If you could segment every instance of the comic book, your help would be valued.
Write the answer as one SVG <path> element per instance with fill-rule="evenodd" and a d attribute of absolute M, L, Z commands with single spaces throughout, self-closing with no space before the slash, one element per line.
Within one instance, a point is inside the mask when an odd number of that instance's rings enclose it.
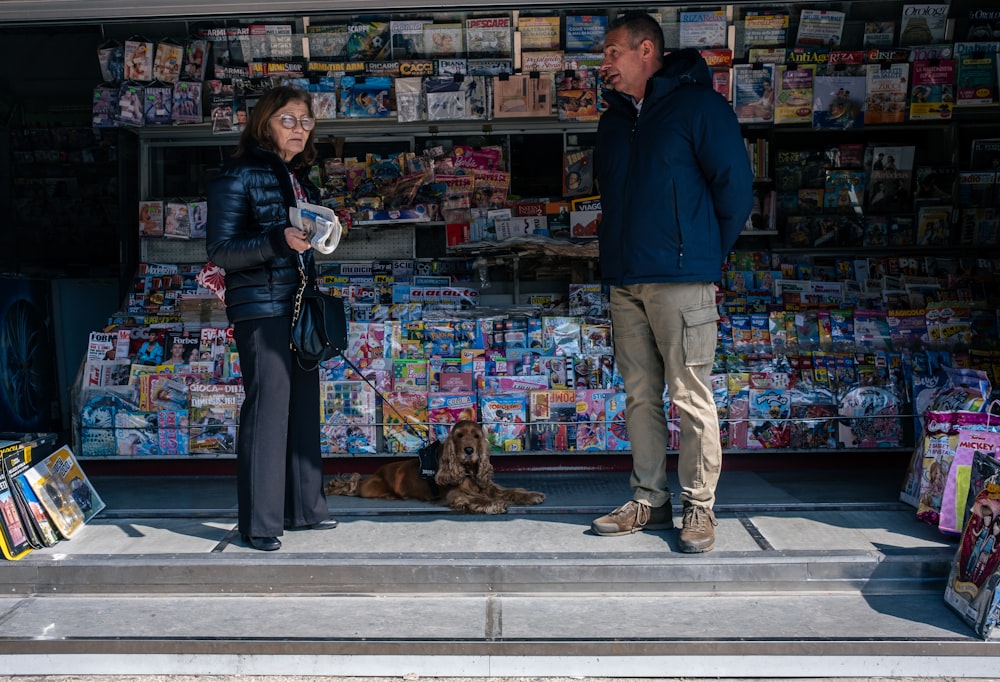
<path fill-rule="evenodd" d="M 428 405 L 427 409 L 428 419 L 430 426 L 431 439 L 441 442 L 448 438 L 451 427 L 459 421 L 466 420 L 477 421 L 477 399 L 475 391 L 464 391 L 462 392 L 438 392 L 429 394 L 427 398 Z"/>
<path fill-rule="evenodd" d="M 384 395 L 382 410 L 384 450 L 391 453 L 414 453 L 428 441 L 427 393 L 422 391 L 404 392 L 392 391 Z"/>
<path fill-rule="evenodd" d="M 503 451 L 521 451 L 525 449 L 527 436 L 528 397 L 526 393 L 506 392 L 502 394 L 479 393 L 479 405 L 482 424 L 486 432 L 492 450 Z"/>
<path fill-rule="evenodd" d="M 529 431 L 530 442 L 529 449 L 539 451 L 564 451 L 574 449 L 576 442 L 576 391 L 572 389 L 547 389 L 545 390 L 532 390 L 528 394 L 530 422 Z"/>
<path fill-rule="evenodd" d="M 602 451 L 607 449 L 607 401 L 618 393 L 614 389 L 577 389 L 577 396 L 575 422 L 577 422 L 576 431 L 576 444 L 575 449 L 579 451 Z"/>
<path fill-rule="evenodd" d="M 376 452 L 376 393 L 365 381 L 357 381 L 321 381 L 321 449 L 324 454 L 346 453 L 355 454 L 370 454 Z"/>
<path fill-rule="evenodd" d="M 990 638 L 1000 616 L 1000 569 L 1000 548 L 997 541 L 1000 536 L 1000 463 L 995 452 L 976 452 L 973 459 L 965 518 L 968 519 L 946 583 L 944 599 L 984 641 Z"/>

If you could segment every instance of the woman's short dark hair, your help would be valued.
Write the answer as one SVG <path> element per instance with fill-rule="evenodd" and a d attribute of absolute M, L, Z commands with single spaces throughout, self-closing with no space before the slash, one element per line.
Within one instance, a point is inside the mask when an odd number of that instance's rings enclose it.
<path fill-rule="evenodd" d="M 274 114 L 290 102 L 300 102 L 306 105 L 309 117 L 314 117 L 311 97 L 308 92 L 292 86 L 276 86 L 267 91 L 250 111 L 250 115 L 239 141 L 235 156 L 242 156 L 252 147 L 258 145 L 276 152 L 278 151 L 270 137 L 269 121 Z M 296 165 L 309 166 L 316 160 L 317 154 L 314 142 L 315 128 L 308 132 L 303 151 L 297 155 Z"/>
<path fill-rule="evenodd" d="M 655 54 L 663 55 L 664 49 L 664 38 L 662 28 L 655 18 L 643 11 L 630 11 L 623 14 L 613 21 L 607 32 L 621 28 L 625 28 L 630 38 L 630 45 L 634 50 L 643 40 L 649 40 L 653 43 Z"/>

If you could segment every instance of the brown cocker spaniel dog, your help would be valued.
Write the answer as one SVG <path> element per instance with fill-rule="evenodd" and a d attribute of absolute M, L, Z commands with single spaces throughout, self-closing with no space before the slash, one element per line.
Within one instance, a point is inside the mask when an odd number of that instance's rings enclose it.
<path fill-rule="evenodd" d="M 409 499 L 425 501 L 441 501 L 454 510 L 470 513 L 498 514 L 507 512 L 509 505 L 531 505 L 541 503 L 545 497 L 544 493 L 530 491 L 522 488 L 505 488 L 493 483 L 494 470 L 489 458 L 489 443 L 481 426 L 474 421 L 464 420 L 456 423 L 440 446 L 437 472 L 433 482 L 421 477 L 419 459 L 411 459 L 393 462 L 381 466 L 372 475 L 349 474 L 330 480 L 323 489 L 327 495 L 342 495 L 386 499 Z"/>

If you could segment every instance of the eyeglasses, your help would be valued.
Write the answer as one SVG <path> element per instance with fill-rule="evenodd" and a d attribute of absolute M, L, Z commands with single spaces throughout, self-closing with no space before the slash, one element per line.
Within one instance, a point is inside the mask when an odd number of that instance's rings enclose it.
<path fill-rule="evenodd" d="M 270 118 L 279 118 L 281 126 L 290 130 L 295 128 L 296 124 L 300 124 L 304 131 L 310 131 L 316 126 L 316 119 L 307 116 L 299 118 L 287 113 L 285 114 L 275 115 Z"/>

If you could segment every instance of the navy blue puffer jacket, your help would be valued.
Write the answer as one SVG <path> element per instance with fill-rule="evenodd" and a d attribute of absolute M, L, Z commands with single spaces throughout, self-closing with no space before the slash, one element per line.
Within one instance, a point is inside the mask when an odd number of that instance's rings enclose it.
<path fill-rule="evenodd" d="M 603 282 L 619 286 L 638 283 L 690 282 L 714 282 L 721 278 L 721 266 L 751 212 L 753 178 L 738 120 L 727 100 L 713 90 L 709 68 L 696 50 L 686 49 L 668 54 L 661 69 L 649 80 L 639 113 L 630 98 L 616 91 L 605 94 L 610 108 L 600 116 L 595 160 L 603 213 L 599 231 L 600 269 Z"/>
<path fill-rule="evenodd" d="M 231 323 L 253 319 L 291 315 L 294 295 L 300 279 L 297 254 L 285 242 L 284 229 L 289 226 L 288 207 L 296 205 L 295 191 L 289 174 L 291 169 L 274 152 L 258 147 L 241 156 L 229 159 L 220 175 L 210 183 L 208 193 L 207 252 L 210 260 L 225 269 L 227 316 Z M 318 201 L 319 191 L 307 177 L 308 168 L 295 172 L 300 185 L 312 202 Z M 316 273 L 311 249 L 303 255 L 310 282 Z"/>

